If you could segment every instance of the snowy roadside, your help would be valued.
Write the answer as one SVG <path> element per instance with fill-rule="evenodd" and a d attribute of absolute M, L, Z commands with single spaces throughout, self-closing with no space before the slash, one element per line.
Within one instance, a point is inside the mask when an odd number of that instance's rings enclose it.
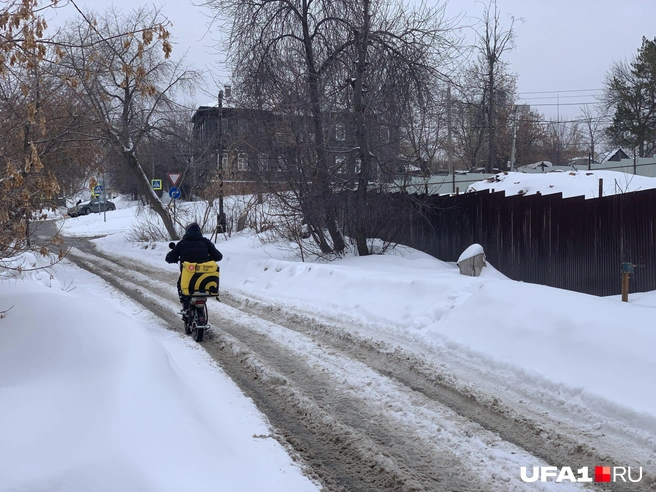
<path fill-rule="evenodd" d="M 546 383 L 563 389 L 564 394 L 595 400 L 595 405 L 606 405 L 609 413 L 626 411 L 652 421 L 656 418 L 656 394 L 645 390 L 656 370 L 656 330 L 651 329 L 656 292 L 633 295 L 628 304 L 613 298 L 602 298 L 533 284 L 511 281 L 488 265 L 480 277 L 462 277 L 454 264 L 442 262 L 422 253 L 402 247 L 385 256 L 351 257 L 327 263 L 302 262 L 287 259 L 288 253 L 260 243 L 253 235 L 239 234 L 227 239 L 221 238 L 217 245 L 224 254 L 221 283 L 222 289 L 328 319 L 341 319 L 362 335 L 405 344 L 407 348 L 429 356 L 446 351 L 458 351 L 471 361 L 478 361 L 481 372 L 492 370 L 504 374 L 509 367 L 517 369 L 525 380 L 539 388 Z M 150 264 L 155 268 L 175 271 L 176 266 L 164 264 L 163 258 L 168 250 L 166 243 L 139 244 L 125 242 L 123 234 L 110 234 L 94 241 L 101 250 L 129 257 Z M 67 221 L 65 231 L 70 234 L 95 232 L 94 226 L 81 222 L 71 224 Z"/>
<path fill-rule="evenodd" d="M 656 332 L 650 329 L 656 295 L 650 292 L 632 296 L 628 305 L 615 298 L 602 298 L 509 280 L 488 265 L 480 278 L 461 277 L 456 266 L 403 247 L 385 256 L 349 257 L 328 263 L 302 262 L 288 258 L 290 253 L 262 243 L 254 236 L 245 233 L 218 240 L 217 245 L 223 253 L 221 289 L 235 296 L 252 299 L 281 310 L 300 313 L 337 324 L 365 340 L 379 341 L 414 353 L 448 372 L 451 379 L 482 401 L 494 402 L 493 394 L 505 401 L 508 414 L 547 415 L 558 431 L 584 432 L 590 445 L 611 449 L 618 455 L 640 463 L 656 463 L 656 395 L 648 391 L 656 366 L 653 354 L 656 349 Z M 123 234 L 112 234 L 93 240 L 101 250 L 175 273 L 176 267 L 162 262 L 168 249 L 166 243 L 126 243 Z M 86 217 L 66 222 L 66 234 L 99 236 L 102 226 L 97 217 Z M 129 221 L 130 213 L 126 206 L 123 218 L 113 216 L 112 231 L 119 230 L 121 222 Z M 640 450 L 633 445 L 635 438 L 640 442 Z"/>
<path fill-rule="evenodd" d="M 44 271 L 27 274 L 27 281 L 3 280 L 0 284 L 1 309 L 12 307 L 0 321 L 0 422 L 0 490 L 22 491 L 49 490 L 103 491 L 130 490 L 176 491 L 183 490 L 216 490 L 216 483 L 233 490 L 318 491 L 275 439 L 264 417 L 202 349 L 188 339 L 173 332 L 95 276 L 71 265 L 57 265 L 54 277 Z"/>

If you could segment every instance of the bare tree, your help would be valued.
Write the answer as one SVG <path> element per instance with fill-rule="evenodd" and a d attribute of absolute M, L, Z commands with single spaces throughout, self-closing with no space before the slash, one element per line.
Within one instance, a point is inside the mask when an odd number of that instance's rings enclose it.
<path fill-rule="evenodd" d="M 490 134 L 489 115 L 490 102 L 489 91 L 489 80 L 484 63 L 479 58 L 465 68 L 456 80 L 452 113 L 453 131 L 456 141 L 454 151 L 459 167 L 466 169 L 478 169 L 484 161 L 486 170 L 489 163 L 490 138 L 494 139 L 494 162 L 507 162 L 512 146 L 512 130 L 516 88 L 516 76 L 508 72 L 505 63 L 498 62 L 494 74 L 495 94 L 495 132 Z"/>
<path fill-rule="evenodd" d="M 76 191 L 102 161 L 103 148 L 99 143 L 99 127 L 95 116 L 70 88 L 92 79 L 90 70 L 72 75 L 61 62 L 67 53 L 86 50 L 89 55 L 93 45 L 98 48 L 99 38 L 81 37 L 75 40 L 48 31 L 44 17 L 45 13 L 57 8 L 77 8 L 74 0 L 62 3 L 54 0 L 40 2 L 31 1 L 6 1 L 0 8 L 0 110 L 3 116 L 0 126 L 3 136 L 0 152 L 0 181 L 3 192 L 0 196 L 0 256 L 7 257 L 30 248 L 31 223 L 41 216 L 40 211 L 62 203 L 56 199 Z M 170 45 L 166 39 L 168 34 L 161 23 L 113 33 L 115 38 L 132 39 L 135 46 L 147 47 L 155 38 L 166 55 L 170 52 Z M 79 25 L 79 32 L 83 32 L 85 23 L 88 30 L 95 31 L 94 19 L 85 18 Z M 61 245 L 61 239 L 56 235 L 52 241 Z M 43 254 L 49 254 L 45 246 L 40 249 Z"/>
<path fill-rule="evenodd" d="M 322 224 L 317 224 L 316 229 L 320 235 L 323 227 L 327 229 L 332 241 L 331 249 L 338 253 L 344 251 L 345 245 L 342 233 L 338 226 L 334 197 L 330 184 L 323 101 L 322 95 L 327 70 L 334 61 L 334 52 L 326 48 L 339 32 L 339 10 L 344 8 L 346 1 L 245 0 L 209 0 L 203 4 L 222 16 L 228 17 L 232 21 L 229 37 L 229 58 L 233 64 L 236 78 L 249 79 L 260 104 L 273 104 L 278 108 L 285 98 L 290 102 L 289 89 L 296 87 L 306 96 L 295 104 L 296 110 L 310 117 L 314 154 L 313 163 L 312 194 L 322 209 Z M 280 71 L 294 67 L 302 67 L 301 77 L 295 80 Z M 325 240 L 321 242 L 323 250 L 329 246 Z M 306 207 L 312 210 L 318 204 L 312 203 Z"/>
<path fill-rule="evenodd" d="M 255 1 L 209 0 L 203 4 L 234 21 L 231 25 L 229 47 L 237 81 L 245 95 L 244 101 L 259 109 L 271 109 L 296 122 L 292 132 L 297 141 L 297 157 L 306 165 L 296 176 L 310 179 L 296 189 L 308 220 L 320 243 L 326 244 L 320 229 L 326 227 L 332 241 L 331 249 L 338 253 L 344 249 L 342 234 L 337 224 L 334 190 L 355 188 L 359 200 L 350 224 L 361 255 L 370 253 L 366 243 L 366 198 L 369 185 L 378 176 L 397 166 L 402 141 L 401 118 L 412 124 L 420 124 L 420 113 L 439 98 L 433 91 L 435 80 L 441 78 L 439 68 L 451 52 L 450 27 L 443 20 L 443 7 L 429 9 L 424 4 L 411 11 L 405 4 L 378 0 L 338 1 L 316 0 L 267 0 Z M 336 126 L 346 126 L 355 136 L 352 149 L 337 151 L 331 142 L 335 139 Z M 317 204 L 321 209 L 321 223 L 315 221 Z M 309 125 L 299 124 L 298 116 L 308 119 Z M 423 151 L 416 149 L 417 160 L 423 159 Z"/>
<path fill-rule="evenodd" d="M 580 154 L 582 146 L 581 141 L 581 134 L 578 121 L 569 123 L 560 121 L 552 121 L 546 126 L 544 135 L 543 150 L 545 158 L 557 166 L 567 165 L 573 158 Z"/>
<path fill-rule="evenodd" d="M 605 130 L 605 126 L 603 123 L 603 117 L 596 111 L 588 105 L 582 107 L 582 133 L 584 134 L 588 144 L 589 159 L 592 161 L 597 159 L 597 147 L 603 137 Z"/>
<path fill-rule="evenodd" d="M 408 10 L 406 6 L 398 3 L 363 0 L 351 3 L 354 11 L 351 17 L 345 17 L 343 24 L 350 27 L 345 39 L 352 37 L 353 52 L 346 48 L 342 54 L 336 50 L 336 55 L 347 70 L 346 74 L 353 88 L 353 98 L 350 106 L 354 115 L 360 168 L 357 178 L 356 205 L 353 230 L 359 255 L 369 254 L 367 243 L 367 203 L 368 184 L 372 181 L 375 163 L 383 160 L 382 150 L 386 142 L 376 138 L 376 122 L 388 120 L 384 126 L 390 136 L 404 124 L 405 134 L 417 136 L 425 127 L 427 119 L 419 115 L 434 109 L 439 97 L 437 82 L 447 78 L 446 70 L 455 44 L 450 35 L 452 26 L 444 20 L 444 6 L 430 9 L 423 3 L 414 10 Z M 427 154 L 427 147 L 419 146 L 415 151 L 413 164 L 422 166 Z M 396 124 L 390 121 L 392 117 L 398 118 Z M 413 139 L 405 139 L 407 143 L 412 143 Z"/>
<path fill-rule="evenodd" d="M 503 28 L 500 19 L 500 11 L 495 0 L 491 0 L 484 8 L 483 15 L 481 19 L 482 26 L 478 34 L 478 49 L 485 68 L 487 96 L 488 151 L 488 159 L 485 172 L 492 173 L 496 163 L 496 145 L 497 141 L 496 124 L 497 110 L 496 106 L 497 92 L 497 78 L 501 65 L 501 58 L 505 52 L 513 48 L 515 33 L 513 28 L 515 20 L 511 15 L 509 28 Z"/>
<path fill-rule="evenodd" d="M 95 160 L 99 148 L 82 141 L 80 134 L 88 129 L 89 119 L 79 112 L 74 100 L 67 95 L 57 69 L 62 50 L 53 38 L 47 36 L 47 26 L 42 16 L 46 10 L 55 8 L 56 2 L 45 2 L 40 6 L 35 2 L 9 1 L 0 8 L 0 100 L 2 143 L 0 147 L 0 180 L 2 192 L 0 196 L 0 257 L 10 257 L 33 247 L 31 240 L 35 220 L 43 217 L 41 211 L 63 204 L 60 200 L 65 193 L 72 190 L 79 180 L 76 169 L 83 175 Z M 39 248 L 44 255 L 50 252 L 45 245 Z M 61 239 L 56 235 L 51 241 L 61 245 Z"/>
<path fill-rule="evenodd" d="M 543 160 L 547 158 L 544 153 L 546 137 L 545 127 L 542 123 L 544 118 L 541 114 L 535 111 L 524 110 L 526 111 L 519 111 L 517 117 L 516 161 L 519 163 L 528 164 Z"/>
<path fill-rule="evenodd" d="M 3 117 L 0 126 L 3 136 L 0 148 L 0 183 L 2 191 L 0 202 L 0 257 L 10 257 L 30 248 L 30 223 L 44 204 L 44 199 L 51 199 L 59 190 L 59 186 L 53 174 L 45 166 L 41 158 L 45 149 L 36 140 L 45 136 L 45 113 L 41 104 L 43 100 L 39 87 L 42 80 L 40 66 L 46 57 L 49 48 L 42 38 L 46 24 L 35 5 L 28 2 L 4 2 L 0 11 L 0 75 L 3 79 L 2 88 L 4 98 L 1 105 Z"/>
<path fill-rule="evenodd" d="M 124 165 L 131 171 L 142 194 L 147 200 L 150 206 L 161 218 L 168 233 L 172 239 L 177 239 L 178 235 L 167 209 L 150 185 L 144 165 L 139 156 L 139 149 L 161 124 L 167 113 L 178 109 L 173 100 L 174 91 L 183 88 L 194 79 L 193 72 L 184 69 L 181 63 L 175 63 L 169 60 L 171 47 L 168 41 L 167 21 L 156 8 L 142 7 L 125 16 L 114 10 L 109 10 L 101 17 L 79 11 L 81 19 L 69 27 L 68 32 L 72 33 L 64 62 L 68 70 L 67 78 L 71 90 L 78 96 L 79 104 L 94 116 L 101 130 L 103 141 L 123 158 Z M 139 38 L 133 33 L 140 33 Z"/>

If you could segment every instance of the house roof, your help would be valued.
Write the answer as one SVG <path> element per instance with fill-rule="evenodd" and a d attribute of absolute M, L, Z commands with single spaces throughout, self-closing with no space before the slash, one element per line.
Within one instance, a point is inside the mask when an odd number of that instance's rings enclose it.
<path fill-rule="evenodd" d="M 611 160 L 617 156 L 621 159 L 629 158 L 629 155 L 620 147 L 600 156 L 601 158 L 601 162 L 602 164 L 606 162 L 607 161 Z M 615 159 L 613 160 L 617 160 L 619 159 Z"/>
<path fill-rule="evenodd" d="M 533 163 L 521 166 L 517 168 L 519 171 L 531 169 L 548 168 L 554 167 L 553 166 L 553 165 L 550 161 L 542 160 L 544 161 L 540 161 Z"/>

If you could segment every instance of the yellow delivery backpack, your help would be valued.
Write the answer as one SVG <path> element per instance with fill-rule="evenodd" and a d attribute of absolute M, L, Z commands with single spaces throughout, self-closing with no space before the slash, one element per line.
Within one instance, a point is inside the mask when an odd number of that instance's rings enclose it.
<path fill-rule="evenodd" d="M 184 261 L 182 269 L 180 283 L 183 296 L 189 296 L 195 293 L 201 293 L 212 296 L 219 296 L 219 283 L 220 273 L 218 264 L 212 261 L 201 263 L 194 263 Z"/>

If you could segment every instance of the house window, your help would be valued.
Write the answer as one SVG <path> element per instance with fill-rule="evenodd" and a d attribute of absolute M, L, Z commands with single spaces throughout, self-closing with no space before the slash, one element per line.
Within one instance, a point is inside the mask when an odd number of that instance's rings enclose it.
<path fill-rule="evenodd" d="M 229 165 L 229 152 L 225 151 L 222 154 L 222 162 L 219 162 L 219 158 L 218 160 L 219 155 L 217 153 L 217 165 L 220 169 L 221 165 L 222 165 L 224 169 Z"/>
<path fill-rule="evenodd" d="M 239 136 L 243 136 L 247 134 L 248 130 L 248 121 L 243 119 L 238 119 L 237 122 L 238 134 Z"/>
<path fill-rule="evenodd" d="M 286 158 L 284 155 L 278 155 L 277 159 L 278 165 L 278 171 L 284 171 L 287 169 Z"/>
<path fill-rule="evenodd" d="M 343 123 L 337 123 L 335 129 L 335 139 L 338 141 L 345 141 L 346 139 L 346 125 Z"/>
<path fill-rule="evenodd" d="M 248 169 L 248 163 L 247 154 L 243 153 L 239 153 L 238 155 L 238 159 L 237 166 L 238 171 L 247 171 Z"/>
<path fill-rule="evenodd" d="M 344 155 L 337 155 L 335 158 L 335 169 L 337 173 L 344 173 L 345 171 L 345 165 L 346 159 Z"/>
<path fill-rule="evenodd" d="M 268 156 L 265 154 L 259 154 L 258 157 L 258 166 L 260 171 L 268 171 L 269 169 L 269 163 Z"/>

